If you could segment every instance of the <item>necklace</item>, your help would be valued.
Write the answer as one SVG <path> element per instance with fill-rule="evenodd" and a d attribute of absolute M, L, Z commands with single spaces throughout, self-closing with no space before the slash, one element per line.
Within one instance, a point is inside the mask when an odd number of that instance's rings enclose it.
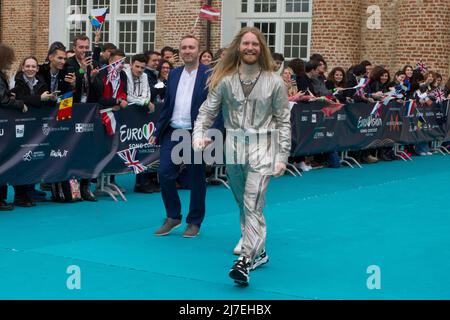
<path fill-rule="evenodd" d="M 241 73 L 239 71 L 239 78 L 242 85 L 249 86 L 255 84 L 259 78 L 262 70 L 261 67 L 258 74 L 255 78 L 251 79 L 243 80 L 242 77 Z"/>

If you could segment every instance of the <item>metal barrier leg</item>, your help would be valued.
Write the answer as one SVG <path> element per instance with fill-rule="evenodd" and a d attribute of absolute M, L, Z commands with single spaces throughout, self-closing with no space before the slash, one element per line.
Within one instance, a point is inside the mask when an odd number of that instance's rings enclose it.
<path fill-rule="evenodd" d="M 355 158 L 351 157 L 348 155 L 348 151 L 342 151 L 341 154 L 341 163 L 342 163 L 346 164 L 352 168 L 354 168 L 353 164 L 352 166 L 351 163 L 351 162 L 355 164 L 357 167 L 362 168 L 362 166 Z"/>
<path fill-rule="evenodd" d="M 98 177 L 99 181 L 97 184 L 95 192 L 96 195 L 109 195 L 113 200 L 117 202 L 118 201 L 114 194 L 114 191 L 109 187 L 107 183 L 105 184 L 105 180 L 107 182 L 108 176 L 102 174 Z"/>
<path fill-rule="evenodd" d="M 298 176 L 302 177 L 302 174 L 295 165 L 288 163 L 287 162 L 286 168 L 287 166 L 287 171 L 293 175 L 294 177 L 295 175 L 296 177 L 295 172 Z M 292 172 L 293 170 L 295 173 Z"/>
<path fill-rule="evenodd" d="M 394 144 L 394 155 L 399 158 L 406 162 L 409 160 L 409 161 L 413 161 L 411 157 L 404 151 L 400 149 L 400 145 L 396 144 Z"/>
<path fill-rule="evenodd" d="M 222 170 L 226 169 L 224 165 L 214 166 L 214 174 L 213 176 L 206 179 L 207 184 L 208 183 L 213 182 L 217 182 L 223 184 L 226 188 L 230 189 L 230 187 L 225 179 L 226 179 L 226 176 Z"/>
<path fill-rule="evenodd" d="M 433 141 L 431 144 L 431 152 L 435 153 L 439 153 L 445 156 L 448 154 L 450 154 L 447 149 L 442 146 L 442 142 L 438 141 Z"/>

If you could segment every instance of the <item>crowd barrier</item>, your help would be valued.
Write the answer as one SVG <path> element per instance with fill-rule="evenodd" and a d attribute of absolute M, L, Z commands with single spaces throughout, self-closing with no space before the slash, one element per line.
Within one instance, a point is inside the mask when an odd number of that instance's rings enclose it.
<path fill-rule="evenodd" d="M 27 113 L 23 114 L 13 110 L 0 109 L 0 185 L 8 183 L 15 185 L 58 182 L 73 178 L 95 178 L 102 174 L 137 173 L 142 166 L 148 166 L 159 160 L 159 148 L 148 144 L 148 139 L 153 131 L 163 105 L 157 105 L 155 113 L 150 114 L 145 108 L 134 106 L 113 113 L 116 125 L 114 135 L 108 135 L 101 118 L 98 104 L 74 104 L 72 119 L 56 121 L 57 108 L 30 109 Z M 398 144 L 403 145 L 450 140 L 449 123 L 447 116 L 448 101 L 443 104 L 435 104 L 425 107 L 420 105 L 407 117 L 404 105 L 393 102 L 374 113 L 374 105 L 362 103 L 348 104 L 341 107 L 331 106 L 324 102 L 300 103 L 294 105 L 291 111 L 292 135 L 292 155 L 297 156 L 311 155 L 336 151 L 344 151 L 391 146 Z"/>

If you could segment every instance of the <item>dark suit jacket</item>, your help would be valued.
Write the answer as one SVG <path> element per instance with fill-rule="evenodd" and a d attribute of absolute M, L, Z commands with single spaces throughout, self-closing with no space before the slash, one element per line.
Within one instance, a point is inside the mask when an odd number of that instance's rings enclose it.
<path fill-rule="evenodd" d="M 170 73 L 166 90 L 165 104 L 158 120 L 155 126 L 155 131 L 153 135 L 155 136 L 158 142 L 168 127 L 173 114 L 178 84 L 180 80 L 184 67 L 184 66 L 173 69 Z M 194 123 L 198 115 L 200 107 L 206 99 L 208 94 L 208 89 L 206 83 L 208 76 L 207 72 L 209 68 L 201 64 L 200 64 L 198 69 L 193 93 L 191 109 L 191 125 L 194 129 Z M 213 127 L 218 128 L 223 124 L 222 116 L 220 113 L 213 126 Z"/>

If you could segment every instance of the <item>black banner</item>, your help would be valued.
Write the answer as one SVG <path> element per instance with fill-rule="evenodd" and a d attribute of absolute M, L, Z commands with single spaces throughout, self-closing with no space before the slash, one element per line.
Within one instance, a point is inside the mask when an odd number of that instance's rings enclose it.
<path fill-rule="evenodd" d="M 162 106 L 158 105 L 155 112 L 151 114 L 143 107 L 131 106 L 125 109 L 113 113 L 116 121 L 116 130 L 113 136 L 108 135 L 101 120 L 98 104 L 74 104 L 72 119 L 61 121 L 56 121 L 57 109 L 44 108 L 40 109 L 30 109 L 27 113 L 23 114 L 16 111 L 0 109 L 0 184 L 10 183 L 16 185 L 44 182 L 56 182 L 66 180 L 70 178 L 95 178 L 101 173 L 119 173 L 133 171 L 116 152 L 136 147 L 134 159 L 144 165 L 151 163 L 159 158 L 158 149 L 147 145 L 149 136 Z"/>
<path fill-rule="evenodd" d="M 292 154 L 298 156 L 311 155 L 335 151 L 346 151 L 393 146 L 395 143 L 405 145 L 438 140 L 446 140 L 450 138 L 448 120 L 446 116 L 446 102 L 444 106 L 435 103 L 431 106 L 418 106 L 412 116 L 407 117 L 405 107 L 397 102 L 393 102 L 386 106 L 382 105 L 378 112 L 374 112 L 374 104 L 358 103 L 345 105 L 341 108 L 330 107 L 326 102 L 314 102 L 312 103 L 301 103 L 294 105 L 291 112 L 292 134 Z"/>
<path fill-rule="evenodd" d="M 71 120 L 56 121 L 57 108 L 32 109 L 24 114 L 16 111 L 0 109 L 0 186 L 7 183 L 15 185 L 62 181 L 72 178 L 95 178 L 101 173 L 118 173 L 133 172 L 137 164 L 145 166 L 159 159 L 159 148 L 148 145 L 148 139 L 153 131 L 163 105 L 157 105 L 155 113 L 150 114 L 146 108 L 134 106 L 113 113 L 116 123 L 115 135 L 108 135 L 102 122 L 98 104 L 75 104 L 73 108 L 73 116 Z M 407 117 L 404 106 L 395 102 L 381 108 L 378 112 L 374 112 L 374 105 L 361 103 L 345 105 L 341 108 L 334 108 L 322 102 L 296 104 L 291 111 L 292 135 L 292 154 L 297 156 L 318 154 L 335 151 L 357 150 L 390 146 L 396 143 L 407 145 L 438 140 L 450 140 L 449 123 L 443 106 L 435 104 L 429 107 L 419 106 L 411 117 Z"/>

